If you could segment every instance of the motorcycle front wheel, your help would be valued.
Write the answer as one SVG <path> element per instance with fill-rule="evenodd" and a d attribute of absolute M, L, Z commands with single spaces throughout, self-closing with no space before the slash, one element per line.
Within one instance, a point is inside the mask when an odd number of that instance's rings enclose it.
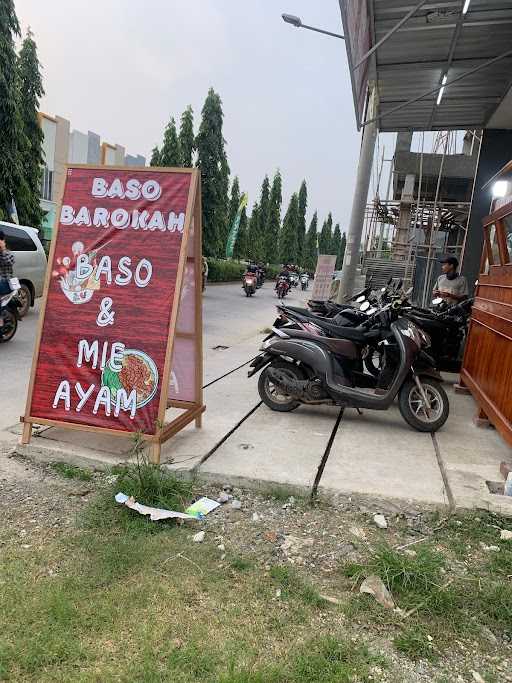
<path fill-rule="evenodd" d="M 16 333 L 18 323 L 15 315 L 9 310 L 6 310 L 3 315 L 4 321 L 4 325 L 0 329 L 0 343 L 4 343 L 8 342 L 13 338 Z"/>
<path fill-rule="evenodd" d="M 305 380 L 306 376 L 299 367 L 286 361 L 276 360 L 271 365 L 266 367 L 260 374 L 258 382 L 258 389 L 261 400 L 272 410 L 282 412 L 289 412 L 294 410 L 299 407 L 300 402 L 287 395 L 282 394 L 278 392 L 277 387 L 273 384 L 268 375 L 268 369 L 271 367 L 279 370 L 292 380 Z"/>
<path fill-rule="evenodd" d="M 399 391 L 399 409 L 402 416 L 409 425 L 418 431 L 434 433 L 443 426 L 449 416 L 449 400 L 444 388 L 435 380 L 429 377 L 422 377 L 420 380 L 430 404 L 430 409 L 427 409 L 421 392 L 413 379 L 406 380 Z"/>

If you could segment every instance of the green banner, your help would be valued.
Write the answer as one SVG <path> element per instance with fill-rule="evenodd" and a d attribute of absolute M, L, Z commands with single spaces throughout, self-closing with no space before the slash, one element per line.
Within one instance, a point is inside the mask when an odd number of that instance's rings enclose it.
<path fill-rule="evenodd" d="M 239 206 L 228 235 L 226 247 L 226 258 L 232 258 L 233 254 L 234 247 L 238 233 L 241 217 L 243 209 L 247 206 L 248 198 L 247 193 L 244 193 L 241 198 L 240 204 Z"/>

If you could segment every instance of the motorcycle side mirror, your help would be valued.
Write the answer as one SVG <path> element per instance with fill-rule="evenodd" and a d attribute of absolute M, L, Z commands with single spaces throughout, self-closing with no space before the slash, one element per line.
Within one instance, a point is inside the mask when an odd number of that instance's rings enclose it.
<path fill-rule="evenodd" d="M 360 309 L 362 311 L 367 311 L 370 307 L 370 303 L 367 301 L 365 301 L 361 304 Z"/>
<path fill-rule="evenodd" d="M 443 298 L 441 297 L 437 297 L 432 300 L 432 305 L 438 305 L 442 303 L 443 302 Z"/>
<path fill-rule="evenodd" d="M 360 295 L 356 300 L 357 303 L 361 303 L 365 301 L 365 297 L 364 295 Z"/>

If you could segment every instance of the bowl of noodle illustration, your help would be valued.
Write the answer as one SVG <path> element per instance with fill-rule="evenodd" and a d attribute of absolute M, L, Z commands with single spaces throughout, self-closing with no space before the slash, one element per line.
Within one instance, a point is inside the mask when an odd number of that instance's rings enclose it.
<path fill-rule="evenodd" d="M 123 388 L 128 396 L 135 388 L 137 398 L 136 408 L 141 408 L 150 402 L 156 394 L 158 386 L 158 371 L 155 363 L 147 354 L 142 351 L 134 349 L 125 349 L 123 353 L 122 367 L 119 371 L 112 368 L 110 363 L 106 365 L 102 373 L 102 385 L 110 388 L 112 402 L 116 402 L 117 391 Z"/>

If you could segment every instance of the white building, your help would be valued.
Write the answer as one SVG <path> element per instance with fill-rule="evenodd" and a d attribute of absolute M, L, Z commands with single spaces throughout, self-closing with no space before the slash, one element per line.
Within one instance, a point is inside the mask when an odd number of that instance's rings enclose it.
<path fill-rule="evenodd" d="M 86 134 L 76 130 L 70 130 L 70 124 L 68 120 L 59 116 L 52 117 L 40 111 L 39 120 L 43 133 L 43 145 L 44 165 L 41 190 L 41 206 L 46 213 L 43 222 L 43 238 L 47 241 L 51 240 L 58 205 L 62 195 L 64 183 L 64 173 L 65 165 L 69 163 L 79 163 L 113 165 L 145 166 L 145 158 L 140 155 L 134 156 L 125 154 L 125 149 L 122 145 L 102 142 L 99 135 L 90 131 Z"/>

